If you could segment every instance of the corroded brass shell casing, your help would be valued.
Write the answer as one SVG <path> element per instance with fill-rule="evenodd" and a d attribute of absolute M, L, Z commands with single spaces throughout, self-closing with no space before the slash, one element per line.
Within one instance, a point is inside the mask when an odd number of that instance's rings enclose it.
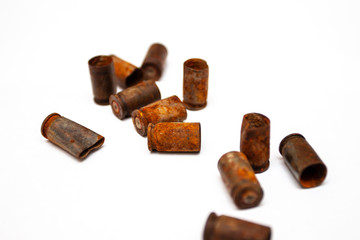
<path fill-rule="evenodd" d="M 172 122 L 162 122 L 157 124 L 149 123 L 147 132 L 148 140 L 148 147 L 150 151 L 167 152 L 183 152 L 196 153 L 200 152 L 201 146 L 201 130 L 200 123 L 194 123 Z"/>
<path fill-rule="evenodd" d="M 260 173 L 265 171 L 269 168 L 270 148 L 270 120 L 265 116 L 261 114 L 257 113 L 250 113 L 243 116 L 241 131 L 240 144 L 240 151 L 244 153 L 247 157 L 247 158 L 255 172 L 256 173 Z"/>
<path fill-rule="evenodd" d="M 259 204 L 263 197 L 263 191 L 259 183 L 251 166 L 246 157 L 244 153 L 233 151 L 225 154 L 221 157 L 218 163 L 218 168 L 220 172 L 222 178 L 233 200 L 237 207 L 243 209 L 255 207 Z"/>
<path fill-rule="evenodd" d="M 285 162 L 288 167 L 296 179 L 302 187 L 307 188 L 315 187 L 320 185 L 324 181 L 327 174 L 327 169 L 325 165 L 315 151 L 311 146 L 301 134 L 296 133 L 286 136 L 281 142 L 279 148 L 281 155 L 285 158 Z"/>
<path fill-rule="evenodd" d="M 154 43 L 149 48 L 145 58 L 141 67 L 141 68 L 143 72 L 144 80 L 152 80 L 156 81 L 159 80 L 163 72 L 166 59 L 168 53 L 167 50 L 165 46 L 159 43 Z"/>
<path fill-rule="evenodd" d="M 205 226 L 203 238 L 205 240 L 270 240 L 271 236 L 271 230 L 269 227 L 231 217 L 222 215 L 218 217 L 215 213 L 211 213 L 208 218 Z"/>
<path fill-rule="evenodd" d="M 41 132 L 43 136 L 56 145 L 68 152 L 75 157 L 80 159 L 84 159 L 91 151 L 99 148 L 103 145 L 104 141 L 104 137 L 83 126 L 64 117 L 63 117 L 56 113 L 51 113 L 43 122 L 41 128 Z"/>
<path fill-rule="evenodd" d="M 110 96 L 109 101 L 113 111 L 114 115 L 121 119 L 131 116 L 132 111 L 142 107 L 160 99 L 161 99 L 161 95 L 159 89 L 154 81 L 145 81 L 141 82 L 118 93 Z"/>
<path fill-rule="evenodd" d="M 188 60 L 184 62 L 183 85 L 183 101 L 187 109 L 192 110 L 199 110 L 205 108 L 207 104 L 208 82 L 209 72 L 209 68 L 205 60 L 194 58 Z"/>
<path fill-rule="evenodd" d="M 102 105 L 109 105 L 109 99 L 110 95 L 116 93 L 116 86 L 114 82 L 114 78 L 113 74 L 114 70 L 113 59 L 108 56 L 101 55 L 91 58 L 88 62 L 90 73 L 94 98 L 95 103 Z"/>
<path fill-rule="evenodd" d="M 128 87 L 132 86 L 142 81 L 143 79 L 143 74 L 141 69 L 130 63 L 125 61 L 122 59 L 114 55 L 110 55 L 110 57 L 112 57 L 114 64 L 114 75 L 115 81 L 120 87 L 124 89 Z"/>
<path fill-rule="evenodd" d="M 176 95 L 157 101 L 132 112 L 132 118 L 134 126 L 136 130 L 140 135 L 145 136 L 147 135 L 147 130 L 148 124 L 152 123 L 167 122 L 181 122 L 187 118 L 187 114 L 186 109 L 184 105 Z"/>

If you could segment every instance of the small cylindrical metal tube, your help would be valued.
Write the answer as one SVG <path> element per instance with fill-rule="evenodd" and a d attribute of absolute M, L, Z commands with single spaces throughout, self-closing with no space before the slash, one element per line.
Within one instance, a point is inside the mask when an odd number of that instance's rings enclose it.
<path fill-rule="evenodd" d="M 155 80 L 155 81 L 159 80 L 162 74 L 168 52 L 165 46 L 159 43 L 156 43 L 151 45 L 148 51 L 141 67 L 144 76 L 144 80 Z"/>
<path fill-rule="evenodd" d="M 271 236 L 271 228 L 266 226 L 243 220 L 227 216 L 222 215 L 218 216 L 214 213 L 211 213 L 209 216 L 205 225 L 203 237 L 204 240 L 270 240 Z"/>
<path fill-rule="evenodd" d="M 240 151 L 245 154 L 253 169 L 256 173 L 260 173 L 265 171 L 269 168 L 270 148 L 270 120 L 265 116 L 261 114 L 257 113 L 250 113 L 243 116 L 241 131 L 240 144 Z"/>
<path fill-rule="evenodd" d="M 149 104 L 162 98 L 159 89 L 154 81 L 145 81 L 139 83 L 120 92 L 116 94 L 111 95 L 109 99 L 110 104 L 112 108 L 113 113 L 120 119 L 131 116 L 132 111 L 139 108 Z"/>
<path fill-rule="evenodd" d="M 150 151 L 167 152 L 183 152 L 196 153 L 200 152 L 201 146 L 201 128 L 200 123 L 194 123 L 172 122 L 162 122 L 157 124 L 149 123 L 147 132 L 148 140 L 148 147 Z"/>
<path fill-rule="evenodd" d="M 147 130 L 148 124 L 152 123 L 167 122 L 181 122 L 187 118 L 187 114 L 185 106 L 182 102 L 176 95 L 157 101 L 143 107 L 132 112 L 132 120 L 136 130 L 140 135 L 145 136 L 147 135 Z"/>
<path fill-rule="evenodd" d="M 285 158 L 285 162 L 288 167 L 296 179 L 302 187 L 307 188 L 315 187 L 321 184 L 324 180 L 327 174 L 327 169 L 325 165 L 317 154 L 304 137 L 301 134 L 295 133 L 287 136 L 281 141 L 279 148 L 281 155 Z"/>
<path fill-rule="evenodd" d="M 221 176 L 233 200 L 237 207 L 243 209 L 255 207 L 259 204 L 263 197 L 263 191 L 257 179 L 253 170 L 246 157 L 246 155 L 240 152 L 233 151 L 225 154 L 221 157 L 218 163 L 218 167 Z"/>
<path fill-rule="evenodd" d="M 103 105 L 109 105 L 109 95 L 116 93 L 116 86 L 113 80 L 113 75 L 114 70 L 113 59 L 108 56 L 101 55 L 91 58 L 88 62 L 89 67 L 94 97 L 94 101 L 98 104 Z"/>
<path fill-rule="evenodd" d="M 112 57 L 114 64 L 114 73 L 116 82 L 120 87 L 125 89 L 126 88 L 134 85 L 142 81 L 143 79 L 143 74 L 141 69 L 130 63 L 125 61 L 122 59 L 114 55 L 110 55 L 110 57 Z"/>
<path fill-rule="evenodd" d="M 196 58 L 186 60 L 184 63 L 183 84 L 183 101 L 187 109 L 192 110 L 199 110 L 205 108 L 207 104 L 208 82 L 209 68 L 205 60 Z"/>
<path fill-rule="evenodd" d="M 83 126 L 64 117 L 56 113 L 53 113 L 48 116 L 44 120 L 41 127 L 41 134 L 51 142 L 63 149 L 75 157 L 81 159 L 85 159 L 91 151 L 99 148 L 103 145 L 104 141 L 104 137 Z"/>

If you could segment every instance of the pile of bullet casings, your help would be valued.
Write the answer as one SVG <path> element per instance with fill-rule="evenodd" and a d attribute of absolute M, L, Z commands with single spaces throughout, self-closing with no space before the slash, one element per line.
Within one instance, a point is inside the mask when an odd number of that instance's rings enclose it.
<path fill-rule="evenodd" d="M 110 105 L 115 116 L 121 119 L 131 117 L 136 131 L 142 136 L 148 136 L 148 147 L 150 151 L 167 152 L 186 152 L 199 153 L 201 148 L 201 128 L 199 122 L 191 123 L 183 122 L 187 117 L 187 110 L 199 110 L 207 106 L 207 99 L 209 68 L 205 60 L 194 58 L 184 61 L 183 89 L 183 102 L 176 95 L 161 99 L 161 93 L 155 82 L 161 78 L 167 55 L 167 49 L 161 44 L 157 43 L 150 46 L 140 69 L 114 55 L 107 56 L 103 55 L 94 57 L 88 61 L 95 103 L 102 105 Z M 250 113 L 243 116 L 240 141 L 240 152 L 233 151 L 225 154 L 218 160 L 218 168 L 221 176 L 236 206 L 241 209 L 256 207 L 262 200 L 263 190 L 254 174 L 264 172 L 269 168 L 270 144 L 270 120 L 264 115 L 257 113 Z M 41 132 L 44 137 L 79 159 L 83 159 L 93 150 L 100 148 L 104 142 L 104 137 L 56 113 L 53 113 L 46 117 L 41 126 Z M 313 149 L 302 135 L 297 133 L 286 136 L 280 143 L 279 150 L 291 172 L 302 187 L 307 188 L 316 187 L 324 181 L 327 173 L 327 168 Z M 204 231 L 204 240 L 260 240 L 271 239 L 271 228 L 227 216 L 221 216 L 211 213 L 207 220 Z M 124 90 L 116 93 L 117 85 Z"/>

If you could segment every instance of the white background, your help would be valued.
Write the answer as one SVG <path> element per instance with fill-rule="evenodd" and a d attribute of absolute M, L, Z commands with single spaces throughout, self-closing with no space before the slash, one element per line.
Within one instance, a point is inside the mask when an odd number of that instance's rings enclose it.
<path fill-rule="evenodd" d="M 360 165 L 359 148 L 360 116 L 359 112 L 360 42 L 360 4 L 359 0 L 323 1 L 315 0 L 233 1 L 47 1 L 2 0 L 0 4 L 0 107 L 1 111 L 0 210 L 0 240 L 124 239 L 189 240 L 202 240 L 203 227 L 210 212 L 237 217 L 270 226 L 275 240 L 360 239 L 359 224 L 360 211 L 359 176 Z M 127 61 L 140 66 L 148 48 L 154 42 L 162 42 L 169 51 L 165 72 L 158 85 L 164 98 L 176 94 L 182 99 L 183 61 L 194 57 L 206 59 L 210 69 L 208 106 L 202 111 L 188 111 L 187 122 L 202 122 L 202 149 L 200 154 L 171 154 L 149 153 L 146 139 L 137 134 L 130 119 L 121 121 L 114 116 L 109 106 L 101 106 L 94 104 L 87 62 L 91 57 L 101 54 L 114 54 Z M 241 117 L 248 112 L 260 112 L 271 119 L 271 164 L 269 170 L 257 176 L 264 190 L 264 199 L 258 207 L 247 210 L 238 210 L 227 192 L 217 169 L 217 161 L 225 152 L 239 150 Z M 105 137 L 105 145 L 81 162 L 48 141 L 40 133 L 40 126 L 44 118 L 52 112 L 56 112 L 91 129 Z M 278 146 L 283 137 L 295 131 L 303 134 L 328 167 L 328 176 L 321 186 L 311 189 L 302 189 L 290 173 L 278 151 Z"/>

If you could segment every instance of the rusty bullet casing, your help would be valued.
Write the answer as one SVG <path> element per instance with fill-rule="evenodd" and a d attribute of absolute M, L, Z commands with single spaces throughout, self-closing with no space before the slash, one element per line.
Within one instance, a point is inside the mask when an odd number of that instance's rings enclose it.
<path fill-rule="evenodd" d="M 192 110 L 199 110 L 205 108 L 207 104 L 208 82 L 209 68 L 205 60 L 194 58 L 188 60 L 184 62 L 183 85 L 183 101 L 187 109 Z"/>
<path fill-rule="evenodd" d="M 240 146 L 240 151 L 244 153 L 247 157 L 255 173 L 260 173 L 265 171 L 269 168 L 270 148 L 270 120 L 265 116 L 261 114 L 257 113 L 250 113 L 243 116 L 241 131 Z"/>
<path fill-rule="evenodd" d="M 187 114 L 185 106 L 182 102 L 176 95 L 160 100 L 143 107 L 132 112 L 132 120 L 136 130 L 140 135 L 145 136 L 147 135 L 147 130 L 148 124 L 152 123 L 167 122 L 181 122 L 187 118 Z"/>
<path fill-rule="evenodd" d="M 110 95 L 116 93 L 116 86 L 113 80 L 113 74 L 114 70 L 113 59 L 108 56 L 101 55 L 91 58 L 88 62 L 90 73 L 94 97 L 94 101 L 98 104 L 103 105 L 109 105 L 109 99 Z"/>
<path fill-rule="evenodd" d="M 159 43 L 156 43 L 151 45 L 148 51 L 141 67 L 144 76 L 144 80 L 155 80 L 155 81 L 159 80 L 162 74 L 168 52 L 165 46 Z"/>
<path fill-rule="evenodd" d="M 222 178 L 234 202 L 238 208 L 244 209 L 254 207 L 259 204 L 263 197 L 263 191 L 260 185 L 250 164 L 247 159 L 246 155 L 241 152 L 232 151 L 225 154 L 221 157 L 218 163 L 218 168 L 220 172 Z"/>
<path fill-rule="evenodd" d="M 271 236 L 271 228 L 251 222 L 246 221 L 239 219 L 227 216 L 222 215 L 218 217 L 215 213 L 211 213 L 208 218 L 205 226 L 203 238 L 205 240 L 270 240 Z"/>
<path fill-rule="evenodd" d="M 42 124 L 41 128 L 41 132 L 43 136 L 56 145 L 68 152 L 75 157 L 80 159 L 84 159 L 91 151 L 99 148 L 103 145 L 104 141 L 104 137 L 83 126 L 64 117 L 56 113 L 53 113 L 46 117 Z"/>
<path fill-rule="evenodd" d="M 109 101 L 111 105 L 113 113 L 120 119 L 131 116 L 132 111 L 139 108 L 149 104 L 162 98 L 159 89 L 154 81 L 145 81 L 141 82 L 118 93 L 110 96 Z"/>
<path fill-rule="evenodd" d="M 128 87 L 132 86 L 142 81 L 143 79 L 143 74 L 141 69 L 130 63 L 125 61 L 114 55 L 110 55 L 110 57 L 112 57 L 114 64 L 114 73 L 116 82 L 120 87 L 124 89 Z"/>
<path fill-rule="evenodd" d="M 285 162 L 288 167 L 296 179 L 302 187 L 307 188 L 315 187 L 321 184 L 324 180 L 327 174 L 327 169 L 325 165 L 315 151 L 301 134 L 296 133 L 286 136 L 281 142 L 279 148 L 281 155 L 285 158 Z"/>
<path fill-rule="evenodd" d="M 200 123 L 194 123 L 172 122 L 162 122 L 157 124 L 149 123 L 147 132 L 148 140 L 148 147 L 150 151 L 169 152 L 191 152 L 196 153 L 200 152 L 201 144 L 201 128 Z"/>

